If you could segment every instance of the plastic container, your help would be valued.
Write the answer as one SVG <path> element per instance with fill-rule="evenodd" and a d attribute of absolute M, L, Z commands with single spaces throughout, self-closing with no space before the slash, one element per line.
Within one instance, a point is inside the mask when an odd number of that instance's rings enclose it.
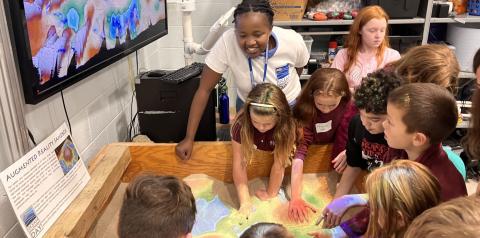
<path fill-rule="evenodd" d="M 311 50 L 313 42 L 314 41 L 312 37 L 307 35 L 308 36 L 303 36 L 303 39 L 308 50 L 309 54 L 311 54 Z"/>
<path fill-rule="evenodd" d="M 337 46 L 337 42 L 334 40 L 329 42 L 328 51 L 328 62 L 331 64 L 333 62 L 336 55 Z"/>

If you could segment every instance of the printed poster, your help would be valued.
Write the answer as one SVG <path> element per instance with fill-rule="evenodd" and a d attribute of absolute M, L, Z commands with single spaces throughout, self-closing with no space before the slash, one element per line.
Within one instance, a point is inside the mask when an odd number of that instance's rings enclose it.
<path fill-rule="evenodd" d="M 6 169 L 0 174 L 2 182 L 14 211 L 24 231 L 29 238 L 43 237 L 46 232 L 81 191 L 90 180 L 90 176 L 74 144 L 65 122 L 61 127 L 21 158 Z"/>

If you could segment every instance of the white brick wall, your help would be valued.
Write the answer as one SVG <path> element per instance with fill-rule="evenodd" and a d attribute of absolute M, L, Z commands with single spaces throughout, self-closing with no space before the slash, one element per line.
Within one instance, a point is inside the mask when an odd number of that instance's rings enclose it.
<path fill-rule="evenodd" d="M 135 54 L 131 55 L 64 90 L 65 102 L 72 127 L 73 138 L 84 160 L 88 163 L 99 150 L 103 146 L 111 142 L 124 141 L 127 134 L 127 128 L 130 118 L 130 103 L 132 95 L 131 81 L 135 71 Z M 184 66 L 181 13 L 176 3 L 168 3 L 168 12 L 169 34 L 145 47 L 139 51 L 139 65 L 141 69 L 176 69 Z M 25 105 L 25 116 L 28 127 L 32 132 L 38 142 L 44 139 L 66 120 L 60 95 L 59 93 L 36 105 Z M 193 24 L 193 33 L 195 41 L 200 42 L 206 34 L 211 24 L 221 15 L 230 8 L 238 4 L 239 0 L 230 1 L 218 0 L 197 0 L 197 10 L 192 14 Z M 0 188 L 0 209 L 1 213 L 0 220 L 0 236 L 10 238 L 25 237 L 17 222 L 10 205 L 2 188 Z M 202 61 L 204 56 L 195 56 L 196 60 Z"/>

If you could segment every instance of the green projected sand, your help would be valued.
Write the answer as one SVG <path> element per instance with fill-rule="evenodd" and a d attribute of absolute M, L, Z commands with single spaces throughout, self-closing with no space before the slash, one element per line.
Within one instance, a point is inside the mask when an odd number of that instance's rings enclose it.
<path fill-rule="evenodd" d="M 196 200 L 197 210 L 196 222 L 192 232 L 194 237 L 203 238 L 236 238 L 252 225 L 259 222 L 268 222 L 281 223 L 297 237 L 310 237 L 306 233 L 320 229 L 320 227 L 314 225 L 317 215 L 311 215 L 308 223 L 300 224 L 291 223 L 288 219 L 288 200 L 284 190 L 275 198 L 268 201 L 261 201 L 252 194 L 255 189 L 266 185 L 266 180 L 254 179 L 249 184 L 254 209 L 248 220 L 243 220 L 237 211 L 238 203 L 234 185 L 225 183 L 204 175 L 192 175 L 184 179 L 191 187 Z M 335 177 L 327 178 L 333 174 L 304 174 L 302 197 L 318 209 L 318 214 L 323 208 L 332 198 L 331 192 L 333 187 L 328 184 L 336 184 L 328 181 L 334 181 Z"/>

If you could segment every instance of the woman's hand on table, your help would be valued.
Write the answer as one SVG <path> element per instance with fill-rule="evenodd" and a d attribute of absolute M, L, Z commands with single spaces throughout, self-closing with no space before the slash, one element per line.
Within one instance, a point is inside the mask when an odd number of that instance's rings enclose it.
<path fill-rule="evenodd" d="M 181 141 L 175 146 L 175 151 L 178 157 L 183 160 L 187 160 L 190 159 L 191 154 L 193 147 L 193 141 L 188 139 L 185 139 Z"/>

